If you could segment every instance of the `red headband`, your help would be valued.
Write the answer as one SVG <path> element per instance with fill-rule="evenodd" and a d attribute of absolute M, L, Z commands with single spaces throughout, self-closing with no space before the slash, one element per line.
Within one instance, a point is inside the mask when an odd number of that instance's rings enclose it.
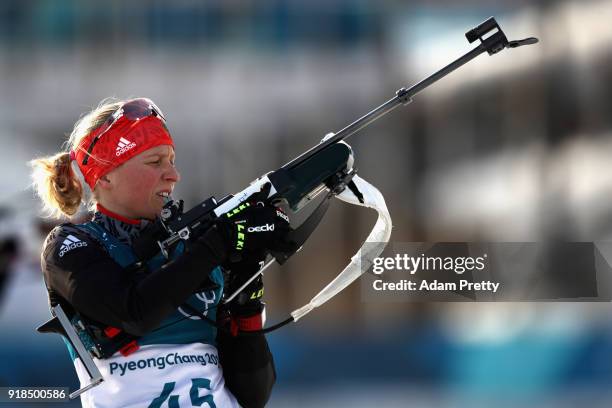
<path fill-rule="evenodd" d="M 95 129 L 80 142 L 75 153 L 70 156 L 75 158 L 87 183 L 93 191 L 99 178 L 133 157 L 155 146 L 164 145 L 174 146 L 173 141 L 164 123 L 164 119 L 154 115 L 134 120 L 122 115 L 105 130 L 103 125 Z"/>

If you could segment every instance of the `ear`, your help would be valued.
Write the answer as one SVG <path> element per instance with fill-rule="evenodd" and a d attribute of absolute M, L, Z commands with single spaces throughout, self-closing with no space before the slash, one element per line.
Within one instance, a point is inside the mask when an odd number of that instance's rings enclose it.
<path fill-rule="evenodd" d="M 112 184 L 110 179 L 107 174 L 98 179 L 97 185 L 101 188 L 105 190 L 109 190 L 112 188 Z"/>

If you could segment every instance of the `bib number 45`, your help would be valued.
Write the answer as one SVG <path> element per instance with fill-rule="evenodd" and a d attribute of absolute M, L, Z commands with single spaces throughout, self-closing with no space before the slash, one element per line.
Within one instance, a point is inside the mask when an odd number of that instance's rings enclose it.
<path fill-rule="evenodd" d="M 210 380 L 202 378 L 193 378 L 189 394 L 190 394 L 191 407 L 196 407 L 203 406 L 204 402 L 208 404 L 209 408 L 216 408 L 212 395 L 208 394 L 200 396 L 200 390 L 204 389 L 210 391 Z M 168 408 L 180 408 L 178 395 L 171 395 L 171 394 L 175 387 L 175 382 L 169 382 L 164 384 L 162 393 L 151 402 L 148 408 L 161 408 L 164 402 L 168 401 Z"/>

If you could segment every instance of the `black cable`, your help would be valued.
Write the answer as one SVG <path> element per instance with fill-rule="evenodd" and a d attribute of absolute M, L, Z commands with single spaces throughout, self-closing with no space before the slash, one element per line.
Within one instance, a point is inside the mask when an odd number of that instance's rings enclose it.
<path fill-rule="evenodd" d="M 252 336 L 266 334 L 278 329 L 294 321 L 294 318 L 291 316 L 286 319 L 272 326 L 263 329 L 250 331 L 245 331 L 239 330 L 234 336 Z M 188 310 L 192 313 L 204 320 L 218 329 L 233 335 L 230 329 L 209 318 L 200 311 L 192 306 L 188 304 L 184 304 L 180 306 Z"/>

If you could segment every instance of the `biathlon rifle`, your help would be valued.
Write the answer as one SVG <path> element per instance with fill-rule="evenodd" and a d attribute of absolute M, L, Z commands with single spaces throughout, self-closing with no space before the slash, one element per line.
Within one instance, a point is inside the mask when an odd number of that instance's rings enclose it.
<path fill-rule="evenodd" d="M 168 202 L 162 211 L 159 221 L 165 234 L 165 238 L 157 240 L 157 245 L 142 244 L 138 250 L 144 259 L 148 259 L 160 250 L 168 257 L 169 250 L 182 240 L 186 241 L 198 236 L 209 227 L 215 219 L 238 206 L 254 193 L 259 192 L 265 183 L 272 183 L 268 199 L 271 204 L 280 206 L 291 214 L 293 231 L 289 238 L 299 246 L 303 244 L 322 218 L 331 197 L 338 194 L 348 187 L 359 197 L 359 193 L 351 182 L 356 171 L 352 149 L 344 140 L 401 105 L 408 105 L 414 96 L 432 84 L 486 51 L 490 56 L 506 48 L 515 48 L 523 45 L 536 44 L 538 40 L 532 37 L 521 40 L 509 41 L 494 18 L 491 17 L 465 34 L 470 44 L 480 39 L 480 44 L 472 50 L 438 71 L 409 88 L 402 88 L 397 91 L 394 97 L 337 132 L 328 134 L 320 143 L 276 170 L 259 177 L 243 190 L 218 201 L 212 196 L 184 213 L 182 200 Z M 301 221 L 293 222 L 294 216 L 304 210 L 308 217 L 297 217 Z M 272 254 L 282 264 L 288 257 L 278 254 Z M 318 204 L 314 207 L 309 205 L 314 201 Z M 310 211 L 306 211 L 305 207 L 310 207 Z"/>

